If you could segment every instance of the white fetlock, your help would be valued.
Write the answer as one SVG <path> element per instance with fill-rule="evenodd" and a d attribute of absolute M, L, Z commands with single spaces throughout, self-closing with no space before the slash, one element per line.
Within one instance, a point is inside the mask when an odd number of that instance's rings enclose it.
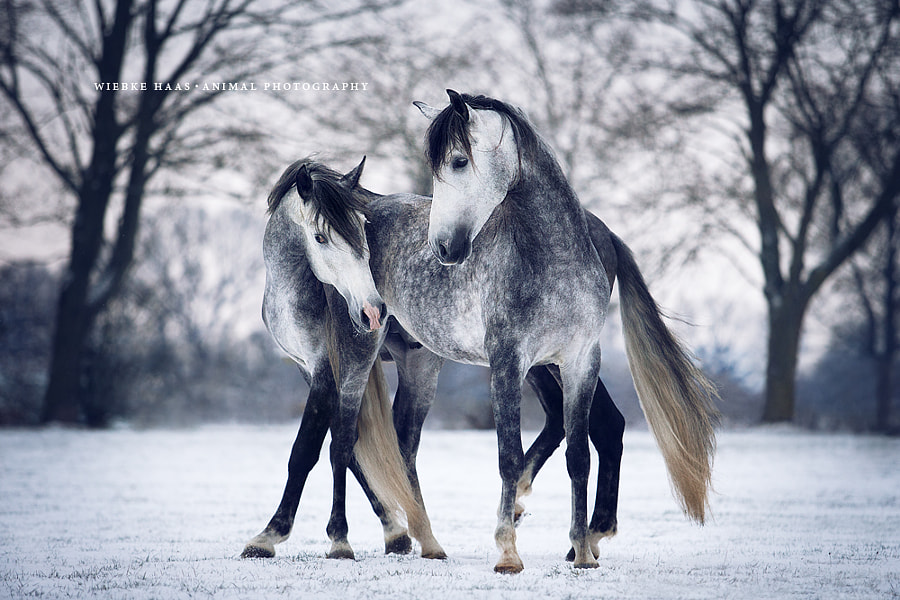
<path fill-rule="evenodd" d="M 590 544 L 586 541 L 581 544 L 573 545 L 576 550 L 573 566 L 578 569 L 593 568 L 598 568 L 599 564 L 596 559 Z"/>
<path fill-rule="evenodd" d="M 355 560 L 354 552 L 348 542 L 339 542 L 335 541 L 326 556 L 330 559 L 346 559 Z"/>

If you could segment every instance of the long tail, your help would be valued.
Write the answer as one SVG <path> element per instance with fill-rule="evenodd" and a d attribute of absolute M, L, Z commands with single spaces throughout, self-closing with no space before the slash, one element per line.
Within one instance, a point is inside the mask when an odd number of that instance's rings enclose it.
<path fill-rule="evenodd" d="M 702 524 L 705 520 L 715 444 L 714 427 L 719 417 L 714 402 L 718 395 L 714 386 L 694 364 L 692 355 L 667 328 L 629 249 L 620 239 L 612 235 L 618 261 L 617 273 L 620 284 L 620 305 L 626 348 L 630 369 L 645 417 L 663 455 L 676 498 L 687 516 Z"/>
<path fill-rule="evenodd" d="M 386 510 L 399 514 L 401 510 L 405 513 L 411 534 L 426 547 L 432 539 L 430 522 L 423 506 L 417 501 L 409 480 L 405 464 L 400 452 L 398 440 L 393 422 L 390 397 L 380 358 L 377 358 L 371 370 L 361 406 L 358 421 L 359 436 L 354 448 L 355 457 L 369 485 Z"/>

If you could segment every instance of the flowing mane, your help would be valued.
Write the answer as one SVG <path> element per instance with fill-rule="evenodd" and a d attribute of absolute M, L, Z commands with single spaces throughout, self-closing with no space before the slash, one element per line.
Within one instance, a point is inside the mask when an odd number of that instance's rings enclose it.
<path fill-rule="evenodd" d="M 357 255 L 362 256 L 365 248 L 364 219 L 369 217 L 368 207 L 361 194 L 355 194 L 341 173 L 315 161 L 310 156 L 292 163 L 280 177 L 268 196 L 268 215 L 273 214 L 279 207 L 285 196 L 292 190 L 297 189 L 296 181 L 299 173 L 305 167 L 312 181 L 311 192 L 304 195 L 297 191 L 304 203 L 312 204 L 315 222 L 346 240 Z"/>
<path fill-rule="evenodd" d="M 426 156 L 432 172 L 436 176 L 447 159 L 450 150 L 454 147 L 460 147 L 471 160 L 471 146 L 469 137 L 469 120 L 454 109 L 452 104 L 441 111 L 432 121 L 426 133 Z M 474 96 L 467 94 L 459 94 L 465 104 L 475 110 L 492 110 L 506 117 L 513 131 L 517 147 L 520 166 L 523 157 L 535 152 L 541 143 L 529 120 L 520 109 L 499 100 L 482 95 Z"/>

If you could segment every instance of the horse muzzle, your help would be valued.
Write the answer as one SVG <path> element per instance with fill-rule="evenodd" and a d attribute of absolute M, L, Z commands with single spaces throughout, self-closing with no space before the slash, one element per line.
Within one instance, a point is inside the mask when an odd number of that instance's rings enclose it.
<path fill-rule="evenodd" d="M 375 303 L 375 307 L 371 302 L 365 302 L 362 309 L 360 310 L 359 321 L 360 328 L 365 331 L 369 332 L 377 330 L 381 328 L 385 322 L 387 317 L 387 309 L 386 304 L 380 300 Z"/>
<path fill-rule="evenodd" d="M 441 264 L 447 266 L 459 264 L 463 262 L 470 256 L 472 248 L 472 243 L 468 230 L 458 230 L 449 234 L 442 234 L 430 239 L 429 243 L 432 251 Z"/>

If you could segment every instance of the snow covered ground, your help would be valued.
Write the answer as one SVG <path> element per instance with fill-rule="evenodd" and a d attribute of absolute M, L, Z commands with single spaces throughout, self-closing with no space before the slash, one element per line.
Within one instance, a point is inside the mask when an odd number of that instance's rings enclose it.
<path fill-rule="evenodd" d="M 227 426 L 180 431 L 0 430 L 0 598 L 422 598 L 430 600 L 497 598 L 888 598 L 900 595 L 900 439 L 814 434 L 779 428 L 720 433 L 715 472 L 714 520 L 702 529 L 685 521 L 671 496 L 660 456 L 647 432 L 627 432 L 622 472 L 618 536 L 601 544 L 601 569 L 577 572 L 562 560 L 568 548 L 569 489 L 562 451 L 547 464 L 526 504 L 530 514 L 518 529 L 519 547 L 526 569 L 521 575 L 495 575 L 491 569 L 497 557 L 492 538 L 499 487 L 494 433 L 425 431 L 419 461 L 422 484 L 435 533 L 451 557 L 446 561 L 427 561 L 415 556 L 384 556 L 380 526 L 354 483 L 349 501 L 350 537 L 357 561 L 333 561 L 323 558 L 329 544 L 324 532 L 330 505 L 330 474 L 325 453 L 307 485 L 292 538 L 278 547 L 279 556 L 270 560 L 239 560 L 243 544 L 263 527 L 279 500 L 294 427 Z"/>

